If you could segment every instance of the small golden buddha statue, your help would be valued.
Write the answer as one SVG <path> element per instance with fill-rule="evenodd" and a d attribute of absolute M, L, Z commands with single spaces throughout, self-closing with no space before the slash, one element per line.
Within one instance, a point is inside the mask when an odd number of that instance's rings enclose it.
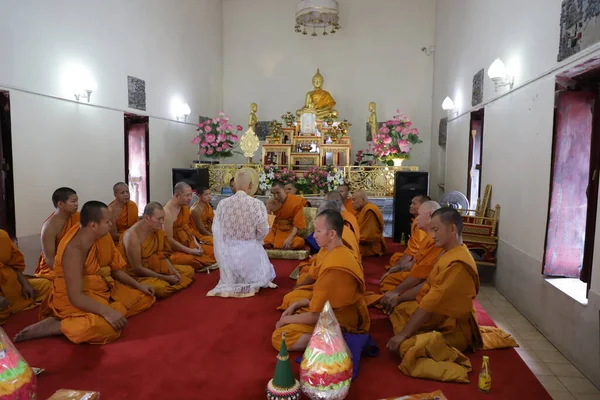
<path fill-rule="evenodd" d="M 318 68 L 317 71 L 312 80 L 313 86 L 313 91 L 306 93 L 305 106 L 296 112 L 299 117 L 304 112 L 312 108 L 316 109 L 316 115 L 319 120 L 323 120 L 332 114 L 337 118 L 337 112 L 334 108 L 336 103 L 331 94 L 322 88 L 324 80 Z"/>
<path fill-rule="evenodd" d="M 369 106 L 370 115 L 368 119 L 368 122 L 370 126 L 372 139 L 374 139 L 377 134 L 378 129 L 378 125 L 376 109 L 376 104 L 375 102 L 371 102 L 370 101 Z"/>
<path fill-rule="evenodd" d="M 248 128 L 252 128 L 255 132 L 256 130 L 256 125 L 258 121 L 256 114 L 258 107 L 256 103 L 252 103 L 251 102 L 250 107 L 251 112 L 249 116 Z"/>

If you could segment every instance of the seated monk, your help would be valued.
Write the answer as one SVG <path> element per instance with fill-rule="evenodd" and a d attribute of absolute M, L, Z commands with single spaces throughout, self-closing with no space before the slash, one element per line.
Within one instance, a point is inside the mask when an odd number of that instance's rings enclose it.
<path fill-rule="evenodd" d="M 328 253 L 325 249 L 320 248 L 319 252 L 308 260 L 300 262 L 298 268 L 299 275 L 296 281 L 297 284 L 292 291 L 285 295 L 282 304 L 277 309 L 282 310 L 288 309 L 289 305 L 301 299 L 311 297 L 314 285 L 318 276 L 318 269 L 317 265 L 320 265 L 320 259 Z M 342 232 L 342 242 L 354 255 L 359 263 L 361 262 L 360 251 L 357 239 L 352 231 L 345 225 Z M 340 212 L 339 204 L 334 201 L 325 201 L 319 208 L 319 213 L 329 210 Z"/>
<path fill-rule="evenodd" d="M 96 200 L 85 203 L 81 212 L 81 225 L 71 228 L 58 247 L 54 269 L 56 274 L 51 292 L 48 297 L 49 309 L 46 318 L 26 328 L 14 337 L 16 342 L 50 336 L 63 335 L 75 343 L 105 344 L 116 340 L 127 323 L 127 318 L 149 309 L 155 302 L 152 288 L 137 281 L 125 272 L 126 264 L 109 234 L 112 221 L 107 205 Z M 104 270 L 110 270 L 110 276 L 105 274 Z"/>
<path fill-rule="evenodd" d="M 198 190 L 199 199 L 190 208 L 192 227 L 198 231 L 202 236 L 212 236 L 212 225 L 214 217 L 213 209 L 211 203 L 211 192 L 209 188 L 201 186 Z"/>
<path fill-rule="evenodd" d="M 409 303 L 404 303 L 395 308 L 390 317 L 395 335 L 387 344 L 388 349 L 403 356 L 416 342 L 416 334 L 437 331 L 443 335 L 447 344 L 461 352 L 481 346 L 482 342 L 473 302 L 479 290 L 479 279 L 476 264 L 468 249 L 462 242 L 462 217 L 455 209 L 445 207 L 435 211 L 431 217 L 430 232 L 436 246 L 442 248 L 444 252 L 435 265 L 426 281 L 402 294 Z M 395 299 L 392 308 L 397 303 Z"/>
<path fill-rule="evenodd" d="M 360 226 L 356 217 L 353 213 L 347 210 L 345 206 L 342 194 L 339 191 L 336 190 L 329 192 L 325 195 L 325 200 L 332 200 L 337 202 L 340 206 L 341 210 L 341 214 L 344 220 L 344 224 L 352 230 L 356 236 L 357 240 L 360 240 Z"/>
<path fill-rule="evenodd" d="M 52 200 L 55 210 L 44 222 L 41 231 L 41 244 L 42 250 L 35 273 L 36 277 L 53 280 L 55 276 L 53 269 L 55 256 L 59 243 L 69 230 L 74 226 L 79 225 L 80 217 L 78 210 L 78 197 L 76 193 L 73 189 L 66 187 L 62 187 L 54 191 L 52 196 Z"/>
<path fill-rule="evenodd" d="M 380 256 L 384 254 L 387 249 L 387 245 L 383 237 L 384 223 L 383 217 L 379 207 L 369 202 L 365 191 L 358 191 L 353 194 L 353 208 L 358 211 L 357 219 L 360 227 L 360 243 L 361 253 L 363 257 L 371 256 L 375 255 Z"/>
<path fill-rule="evenodd" d="M 407 245 L 407 247 L 404 252 L 395 252 L 390 258 L 390 265 L 386 265 L 385 268 L 388 269 L 395 266 L 402 266 L 412 262 L 418 251 L 420 243 L 426 237 L 426 233 L 423 229 L 418 229 L 416 219 L 419 211 L 419 207 L 426 201 L 431 201 L 431 197 L 424 195 L 418 195 L 413 198 L 409 210 L 410 214 L 414 217 L 411 226 L 411 233 Z"/>
<path fill-rule="evenodd" d="M 42 278 L 26 278 L 23 272 L 25 269 L 25 263 L 23 255 L 11 239 L 6 231 L 0 229 L 0 325 L 4 324 L 8 319 L 10 315 L 32 308 L 41 303 L 48 294 L 52 285 L 50 280 Z"/>
<path fill-rule="evenodd" d="M 276 181 L 272 183 L 271 192 L 278 207 L 274 209 L 271 202 L 267 204 L 267 211 L 273 211 L 276 217 L 269 233 L 264 240 L 265 248 L 301 250 L 306 246 L 303 238 L 297 235 L 300 229 L 306 228 L 306 222 L 303 211 L 302 198 L 292 194 L 285 193 L 283 182 Z"/>
<path fill-rule="evenodd" d="M 290 194 L 297 195 L 298 191 L 294 183 L 286 183 L 284 187 L 284 191 L 288 194 Z M 300 196 L 302 200 L 303 207 L 312 207 L 309 201 L 305 199 L 306 198 Z"/>
<path fill-rule="evenodd" d="M 214 266 L 215 262 L 214 252 L 212 244 L 212 237 L 203 236 L 191 226 L 190 213 L 188 205 L 192 195 L 192 190 L 189 184 L 182 182 L 175 184 L 173 198 L 164 206 L 165 217 L 164 229 L 173 252 L 171 256 L 171 262 L 178 265 L 188 265 L 196 270 L 200 270 Z"/>
<path fill-rule="evenodd" d="M 338 186 L 336 190 L 342 195 L 342 200 L 344 204 L 344 207 L 347 211 L 355 216 L 357 216 L 358 212 L 353 208 L 353 203 L 352 196 L 350 196 L 350 188 L 348 184 L 343 184 L 339 186 Z"/>
<path fill-rule="evenodd" d="M 319 213 L 327 209 L 335 210 L 341 214 L 344 221 L 345 228 L 343 233 L 342 238 L 346 245 L 353 250 L 359 250 L 358 243 L 359 238 L 353 229 L 352 222 L 356 220 L 354 216 L 343 210 L 343 204 L 340 200 L 339 193 L 335 191 L 331 191 L 325 196 L 325 200 L 318 209 Z M 320 252 L 320 248 L 314 237 L 314 233 L 312 233 L 306 237 L 305 241 L 310 246 L 312 254 Z M 359 251 L 356 253 L 359 261 L 362 262 L 362 257 Z M 350 222 L 345 218 L 350 218 Z M 355 237 L 351 239 L 350 235 Z M 354 244 L 356 244 L 356 248 L 354 248 Z"/>
<path fill-rule="evenodd" d="M 113 222 L 110 233 L 116 244 L 119 243 L 120 238 L 123 233 L 139 221 L 139 214 L 137 204 L 130 200 L 129 186 L 126 183 L 120 182 L 113 186 L 113 191 L 115 200 L 109 204 L 109 209 L 113 218 Z"/>
<path fill-rule="evenodd" d="M 299 351 L 306 348 L 325 303 L 329 301 L 341 328 L 342 332 L 361 334 L 368 333 L 370 326 L 369 312 L 363 297 L 365 289 L 364 275 L 360 264 L 351 250 L 344 246 L 341 237 L 344 226 L 340 213 L 332 210 L 326 210 L 315 219 L 315 236 L 321 248 L 325 250 L 327 254 L 319 258 L 318 273 L 311 298 L 302 299 L 287 308 L 276 325 L 276 329 L 272 335 L 272 345 L 278 350 L 284 333 L 289 351 Z"/>
<path fill-rule="evenodd" d="M 118 248 L 128 265 L 127 272 L 139 282 L 152 287 L 156 297 L 160 299 L 169 297 L 176 292 L 189 286 L 193 282 L 195 271 L 191 266 L 183 265 L 173 265 L 169 258 L 172 253 L 166 234 L 162 229 L 165 213 L 162 205 L 156 202 L 152 202 L 145 206 L 143 218 L 135 224 L 122 235 Z"/>
<path fill-rule="evenodd" d="M 380 283 L 381 291 L 384 295 L 381 301 L 384 311 L 388 314 L 394 309 L 389 307 L 393 300 L 400 295 L 425 281 L 428 277 L 439 257 L 442 252 L 442 248 L 436 246 L 432 237 L 429 233 L 421 243 L 414 262 L 409 268 L 394 266 L 382 278 Z M 419 213 L 416 219 L 419 227 L 423 231 L 428 232 L 432 214 L 440 208 L 439 203 L 432 201 L 427 201 L 419 209 Z"/>

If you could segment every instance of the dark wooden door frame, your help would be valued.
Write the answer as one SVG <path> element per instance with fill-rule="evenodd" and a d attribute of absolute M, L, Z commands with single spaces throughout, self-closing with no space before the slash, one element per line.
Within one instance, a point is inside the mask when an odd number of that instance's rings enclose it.
<path fill-rule="evenodd" d="M 2 148 L 1 154 L 4 159 L 4 163 L 0 159 L 0 166 L 3 170 L 5 175 L 5 181 L 0 183 L 4 185 L 4 200 L 1 200 L 5 206 L 5 210 L 0 210 L 0 212 L 5 213 L 6 219 L 6 226 L 1 227 L 6 230 L 10 236 L 14 241 L 16 238 L 16 220 L 14 190 L 13 162 L 12 143 L 12 133 L 10 111 L 10 96 L 9 92 L 0 90 L 0 145 Z"/>
<path fill-rule="evenodd" d="M 129 129 L 132 124 L 145 124 L 145 142 L 146 158 L 145 162 L 146 172 L 146 202 L 150 203 L 150 163 L 149 156 L 150 158 L 149 147 L 149 117 L 128 113 L 124 113 L 124 145 L 125 167 L 125 182 L 129 183 L 129 143 Z"/>

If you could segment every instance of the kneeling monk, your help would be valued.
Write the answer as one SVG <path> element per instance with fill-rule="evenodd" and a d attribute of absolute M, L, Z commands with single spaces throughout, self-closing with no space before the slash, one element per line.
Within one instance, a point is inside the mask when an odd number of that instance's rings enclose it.
<path fill-rule="evenodd" d="M 420 243 L 424 240 L 428 233 L 419 228 L 417 224 L 417 218 L 420 206 L 424 203 L 431 200 L 430 196 L 422 195 L 418 195 L 412 198 L 409 210 L 410 213 L 413 217 L 410 236 L 406 248 L 403 252 L 395 252 L 390 258 L 390 264 L 385 266 L 386 270 L 395 267 L 401 267 L 413 262 L 415 257 L 419 250 Z"/>
<path fill-rule="evenodd" d="M 173 251 L 171 256 L 171 260 L 174 264 L 181 265 L 188 265 L 197 270 L 203 269 L 213 266 L 216 262 L 212 245 L 213 239 L 210 237 L 201 236 L 199 232 L 192 227 L 190 219 L 190 211 L 188 205 L 192 196 L 192 190 L 190 185 L 184 182 L 180 182 L 175 185 L 172 199 L 168 201 L 164 208 L 165 212 L 165 218 L 164 229 L 167 235 L 169 243 Z"/>
<path fill-rule="evenodd" d="M 149 309 L 155 302 L 152 287 L 140 283 L 125 272 L 126 264 L 116 247 L 109 233 L 111 226 L 111 215 L 106 204 L 96 201 L 89 201 L 83 207 L 81 213 L 81 225 L 71 229 L 61 242 L 58 249 L 54 268 L 56 275 L 48 300 L 49 315 L 44 315 L 45 319 L 26 328 L 15 336 L 15 342 L 55 335 L 64 335 L 74 343 L 104 344 L 116 340 L 127 323 L 127 318 Z M 110 277 L 102 272 L 110 268 Z"/>
<path fill-rule="evenodd" d="M 284 184 L 279 181 L 275 181 L 272 185 L 271 189 L 275 202 L 280 206 L 276 210 L 272 210 L 267 204 L 267 211 L 274 211 L 276 217 L 271 230 L 264 240 L 264 244 L 266 248 L 299 250 L 305 248 L 305 242 L 303 238 L 297 235 L 300 229 L 306 228 L 306 222 L 303 211 L 304 209 L 301 197 L 291 194 L 287 194 L 284 189 Z"/>
<path fill-rule="evenodd" d="M 165 213 L 162 206 L 156 202 L 152 202 L 145 206 L 143 219 L 135 224 L 121 236 L 119 249 L 128 265 L 128 273 L 141 283 L 152 286 L 157 298 L 166 298 L 178 291 L 191 285 L 195 272 L 192 267 L 184 265 L 173 265 L 169 259 L 172 252 L 165 233 L 162 229 Z"/>
<path fill-rule="evenodd" d="M 209 188 L 201 186 L 198 190 L 198 200 L 190 208 L 191 219 L 192 227 L 196 229 L 202 236 L 212 236 L 212 226 L 214 218 L 214 213 L 212 205 L 210 204 L 211 200 L 211 192 Z"/>
<path fill-rule="evenodd" d="M 476 264 L 468 249 L 462 242 L 462 216 L 453 208 L 441 208 L 433 213 L 430 225 L 430 233 L 436 245 L 445 251 L 436 263 L 425 283 L 408 291 L 412 293 L 412 301 L 396 307 L 390 317 L 395 335 L 386 346 L 393 352 L 399 352 L 402 358 L 407 350 L 415 345 L 417 334 L 435 331 L 440 332 L 448 345 L 457 349 L 461 352 L 481 346 L 482 342 L 473 302 L 479 291 L 479 278 Z"/>
<path fill-rule="evenodd" d="M 383 215 L 378 207 L 368 201 L 368 197 L 364 191 L 358 191 L 353 194 L 353 208 L 358 211 L 357 218 L 360 228 L 360 247 L 362 256 L 366 257 L 375 255 L 380 256 L 384 254 L 387 249 L 387 245 L 383 237 L 384 225 Z"/>
<path fill-rule="evenodd" d="M 303 299 L 289 306 L 276 325 L 276 329 L 272 335 L 272 343 L 275 349 L 280 349 L 282 334 L 286 334 L 286 342 L 290 351 L 298 351 L 306 348 L 325 303 L 329 301 L 338 321 L 342 331 L 352 333 L 368 333 L 370 326 L 369 312 L 363 296 L 365 291 L 364 275 L 360 264 L 351 250 L 344 246 L 341 237 L 344 225 L 343 220 L 339 212 L 331 210 L 326 210 L 315 219 L 315 236 L 321 248 L 328 253 L 319 260 L 317 280 L 314 284 L 313 293 L 310 299 Z"/>
<path fill-rule="evenodd" d="M 123 233 L 139 221 L 138 208 L 135 202 L 131 201 L 130 198 L 129 186 L 123 182 L 119 182 L 113 186 L 113 191 L 115 200 L 108 205 L 113 219 L 113 223 L 111 229 L 111 235 L 116 244 L 119 243 L 120 238 Z"/>
<path fill-rule="evenodd" d="M 48 294 L 51 287 L 51 281 L 43 278 L 26 278 L 22 273 L 25 268 L 25 264 L 23 255 L 11 239 L 6 231 L 0 229 L 0 325 L 4 324 L 8 319 L 10 315 L 37 306 Z"/>

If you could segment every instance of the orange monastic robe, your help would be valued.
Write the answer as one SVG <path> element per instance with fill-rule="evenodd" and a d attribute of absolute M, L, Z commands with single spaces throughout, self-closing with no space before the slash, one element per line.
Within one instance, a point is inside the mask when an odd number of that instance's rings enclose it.
<path fill-rule="evenodd" d="M 201 220 L 204 227 L 207 231 L 212 233 L 212 225 L 214 218 L 214 210 L 210 204 L 205 204 L 202 210 L 201 215 Z M 192 216 L 190 219 L 193 229 L 199 230 Z M 198 207 L 200 202 L 198 201 L 190 208 L 190 212 L 191 212 Z"/>
<path fill-rule="evenodd" d="M 323 248 L 318 253 L 308 260 L 300 263 L 298 267 L 299 269 L 299 275 L 296 281 L 298 285 L 308 277 L 316 280 L 318 276 L 318 267 L 320 265 L 320 258 L 327 254 L 327 253 Z M 285 295 L 282 304 L 277 308 L 280 310 L 284 310 L 293 303 L 303 298 L 310 298 L 314 287 L 314 283 L 309 285 L 304 285 L 294 289 Z M 353 233 L 348 227 L 344 226 L 342 237 L 342 241 L 345 246 L 350 249 L 360 263 L 361 259 L 358 243 Z"/>
<path fill-rule="evenodd" d="M 383 216 L 379 208 L 375 205 L 371 203 L 367 203 L 356 216 L 360 226 L 360 243 L 361 253 L 363 257 L 371 256 L 375 255 L 380 256 L 384 254 L 387 249 L 387 245 L 383 237 L 384 223 Z"/>
<path fill-rule="evenodd" d="M 125 269 L 126 263 L 115 246 L 111 236 L 107 234 L 95 242 L 90 249 L 83 266 L 83 293 L 97 302 L 114 309 L 121 313 L 124 317 L 128 318 L 149 309 L 155 302 L 155 298 L 123 284 L 104 273 L 108 268 L 112 271 Z M 61 331 L 70 340 L 75 343 L 105 344 L 114 341 L 120 337 L 121 332 L 114 329 L 102 316 L 80 310 L 70 303 L 62 263 L 65 250 L 71 241 L 79 231 L 81 227 L 76 226 L 69 231 L 59 245 L 55 261 L 55 269 L 56 277 L 53 282 L 53 287 L 49 296 L 49 314 L 44 317 L 55 317 L 61 321 Z"/>
<path fill-rule="evenodd" d="M 358 212 L 353 208 L 353 203 L 351 198 L 349 197 L 344 203 L 344 208 L 353 215 L 356 216 L 357 216 Z"/>
<path fill-rule="evenodd" d="M 174 275 L 169 267 L 169 258 L 172 253 L 166 234 L 163 230 L 158 230 L 150 233 L 141 245 L 142 266 L 162 275 Z M 181 279 L 179 284 L 173 285 L 161 279 L 152 277 L 138 277 L 129 264 L 123 240 L 124 235 L 121 236 L 118 248 L 121 254 L 128 265 L 127 272 L 137 280 L 143 284 L 152 286 L 156 297 L 161 299 L 169 297 L 178 291 L 191 285 L 194 278 L 195 272 L 192 267 L 185 265 L 172 265 L 179 272 Z"/>
<path fill-rule="evenodd" d="M 416 255 L 419 250 L 420 245 L 427 235 L 428 234 L 417 226 L 416 218 L 414 218 L 411 227 L 411 234 L 407 244 L 407 247 L 404 252 L 397 252 L 393 254 L 390 258 L 390 265 L 386 265 L 385 268 L 388 269 L 392 267 L 405 255 L 413 257 Z"/>
<path fill-rule="evenodd" d="M 430 235 L 426 235 L 415 257 L 415 262 L 411 269 L 408 271 L 395 272 L 385 277 L 380 284 L 381 289 L 381 293 L 385 293 L 394 289 L 400 284 L 409 276 L 423 280 L 427 279 L 443 250 L 442 248 L 436 247 L 433 239 Z"/>
<path fill-rule="evenodd" d="M 115 222 L 118 233 L 122 234 L 137 222 L 139 221 L 139 211 L 136 203 L 130 200 L 123 208 L 121 214 L 117 218 Z M 115 201 L 111 202 L 109 206 L 115 203 L 116 199 Z"/>
<path fill-rule="evenodd" d="M 215 263 L 214 249 L 212 245 L 212 238 L 200 234 L 197 230 L 192 227 L 190 220 L 190 212 L 188 206 L 183 206 L 180 211 L 173 225 L 173 237 L 176 241 L 189 248 L 195 248 L 194 237 L 198 240 L 203 251 L 202 255 L 198 256 L 176 251 L 172 253 L 171 260 L 174 264 L 181 265 L 188 265 L 197 270 L 211 265 Z M 210 242 L 206 239 L 210 238 Z"/>
<path fill-rule="evenodd" d="M 360 226 L 357 219 L 351 212 L 347 211 L 341 211 L 341 214 L 344 220 L 344 222 L 345 226 L 349 227 L 354 234 L 355 234 L 357 241 L 360 241 Z"/>
<path fill-rule="evenodd" d="M 39 258 L 38 265 L 35 272 L 35 277 L 50 279 L 50 280 L 54 279 L 56 275 L 52 268 L 46 263 L 43 252 L 42 252 Z M 61 232 L 57 237 L 55 243 L 56 249 L 58 249 L 59 244 L 68 231 L 73 227 L 79 225 L 80 221 L 80 213 L 76 212 L 70 216 L 67 220 Z M 43 222 L 45 223 L 48 219 L 54 215 L 54 212 Z"/>
<path fill-rule="evenodd" d="M 307 312 L 320 313 L 328 300 L 343 332 L 362 334 L 368 332 L 370 328 L 370 322 L 368 309 L 364 299 L 365 285 L 364 276 L 361 265 L 356 258 L 352 251 L 344 246 L 340 246 L 319 257 L 319 262 L 316 266 L 318 273 L 309 306 L 298 310 L 298 313 Z M 279 349 L 281 344 L 282 336 L 285 332 L 286 342 L 291 347 L 303 334 L 312 334 L 314 326 L 301 324 L 289 324 L 275 330 L 272 335 L 272 343 L 275 349 Z"/>
<path fill-rule="evenodd" d="M 41 303 L 44 298 L 48 295 L 51 287 L 51 281 L 43 278 L 28 278 L 30 285 L 36 290 L 36 296 L 32 299 L 25 299 L 22 290 L 22 286 L 18 279 L 16 270 L 23 272 L 25 268 L 25 264 L 23 255 L 11 239 L 6 231 L 0 229 L 0 296 L 5 298 L 11 302 L 10 306 L 0 311 L 0 325 L 4 324 L 11 314 L 15 314 L 21 311 L 32 308 Z"/>
<path fill-rule="evenodd" d="M 479 292 L 479 278 L 475 261 L 465 245 L 460 245 L 446 252 L 439 258 L 422 288 L 415 301 L 401 303 L 390 316 L 395 335 L 399 333 L 404 327 L 415 310 L 419 308 L 434 315 L 431 321 L 421 328 L 420 333 L 435 331 L 442 333 L 448 345 L 462 351 L 482 346 L 482 340 L 478 325 L 473 301 Z M 400 353 L 404 353 L 415 344 L 417 335 L 408 339 L 401 345 Z"/>
<path fill-rule="evenodd" d="M 288 194 L 286 199 L 282 206 L 275 212 L 275 220 L 270 231 L 263 241 L 267 248 L 282 249 L 285 241 L 295 226 L 298 230 L 306 228 L 306 222 L 303 211 L 302 197 L 291 194 Z M 304 239 L 297 235 L 294 238 L 290 249 L 296 250 L 303 249 L 305 245 Z"/>

